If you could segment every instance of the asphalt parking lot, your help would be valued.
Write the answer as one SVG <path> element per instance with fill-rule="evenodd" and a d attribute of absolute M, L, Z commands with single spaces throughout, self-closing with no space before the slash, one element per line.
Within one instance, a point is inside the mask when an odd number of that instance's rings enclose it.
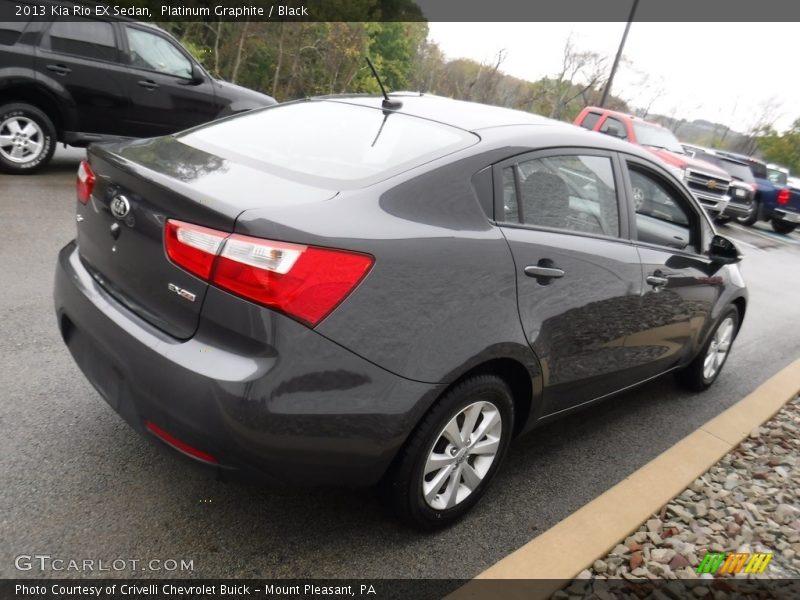
<path fill-rule="evenodd" d="M 701 396 L 684 393 L 668 376 L 515 441 L 506 464 L 481 504 L 463 522 L 448 530 L 426 536 L 403 528 L 385 511 L 375 491 L 273 487 L 211 480 L 168 453 L 160 452 L 129 429 L 86 382 L 61 342 L 52 309 L 52 280 L 57 251 L 74 236 L 74 174 L 82 152 L 63 150 L 42 174 L 25 177 L 0 176 L 0 262 L 4 269 L 0 316 L 0 577 L 78 575 L 74 573 L 17 572 L 13 559 L 20 554 L 44 554 L 67 559 L 192 559 L 194 571 L 168 573 L 172 576 L 286 578 L 290 577 L 461 578 L 475 575 L 600 494 L 800 356 L 800 234 L 776 235 L 766 225 L 754 230 L 733 225 L 721 229 L 738 243 L 745 257 L 741 268 L 752 293 L 746 321 L 722 375 L 713 388 Z M 137 577 L 165 576 L 164 572 L 140 571 Z"/>

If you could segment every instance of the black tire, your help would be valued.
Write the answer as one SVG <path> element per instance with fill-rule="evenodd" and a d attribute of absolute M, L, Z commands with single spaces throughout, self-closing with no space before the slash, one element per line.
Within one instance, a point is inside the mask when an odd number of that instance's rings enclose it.
<path fill-rule="evenodd" d="M 511 391 L 502 379 L 493 375 L 481 375 L 467 378 L 446 392 L 426 415 L 409 438 L 384 481 L 385 491 L 395 513 L 403 522 L 423 530 L 431 530 L 448 526 L 462 517 L 479 501 L 503 460 L 513 434 L 514 408 Z M 432 480 L 443 471 L 435 470 L 425 476 L 424 471 L 429 455 L 442 443 L 449 444 L 443 437 L 445 427 L 466 408 L 479 402 L 485 402 L 495 407 L 501 420 L 501 429 L 496 455 L 477 486 L 452 508 L 435 508 L 426 501 L 423 492 L 424 482 L 433 485 Z M 462 457 L 453 459 L 453 468 L 469 468 L 478 473 L 486 464 L 479 466 L 472 462 L 478 457 L 459 451 Z M 438 502 L 440 493 L 443 499 L 447 494 L 452 477 L 445 477 L 433 502 Z M 480 413 L 472 430 L 477 432 L 485 417 Z M 465 484 L 462 490 L 460 477 L 455 496 L 469 489 Z M 439 449 L 443 456 L 450 456 L 446 446 Z M 482 436 L 474 443 L 487 442 L 491 440 Z"/>
<path fill-rule="evenodd" d="M 797 228 L 797 224 L 787 222 L 774 218 L 771 220 L 771 224 L 774 231 L 781 234 L 789 234 Z"/>
<path fill-rule="evenodd" d="M 746 216 L 737 216 L 736 219 L 737 222 L 744 225 L 750 226 L 754 224 L 759 220 L 760 210 L 760 202 L 754 200 L 751 204 L 749 212 Z"/>
<path fill-rule="evenodd" d="M 715 224 L 722 226 L 726 226 L 732 219 L 732 217 L 724 216 L 726 217 L 718 217 L 714 219 Z"/>
<path fill-rule="evenodd" d="M 12 174 L 28 174 L 36 172 L 47 164 L 53 156 L 57 142 L 57 136 L 55 128 L 52 122 L 44 112 L 31 105 L 23 103 L 14 103 L 0 106 L 0 136 L 13 136 L 17 133 L 12 128 L 12 123 L 18 124 L 25 121 L 34 123 L 33 133 L 19 139 L 20 143 L 24 141 L 31 141 L 21 149 L 23 153 L 17 160 L 12 159 L 11 153 L 16 147 L 12 145 L 4 146 L 0 145 L 0 170 Z M 37 150 L 33 153 L 34 144 L 40 144 Z"/>
<path fill-rule="evenodd" d="M 726 362 L 739 329 L 740 319 L 737 308 L 730 304 L 721 314 L 702 349 L 689 365 L 681 370 L 676 372 L 675 377 L 682 386 L 694 391 L 703 391 L 709 388 L 718 377 Z M 722 359 L 722 363 L 718 365 L 712 375 L 708 378 L 704 372 L 706 356 L 707 358 L 710 348 L 720 327 L 729 317 L 732 318 L 733 324 L 732 337 L 727 351 Z"/>

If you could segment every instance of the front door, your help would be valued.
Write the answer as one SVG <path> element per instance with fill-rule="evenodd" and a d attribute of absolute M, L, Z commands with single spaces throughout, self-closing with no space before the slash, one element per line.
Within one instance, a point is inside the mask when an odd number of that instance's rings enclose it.
<path fill-rule="evenodd" d="M 677 365 L 696 346 L 709 318 L 710 312 L 723 288 L 723 281 L 713 273 L 718 269 L 702 252 L 704 233 L 711 229 L 696 202 L 669 179 L 646 163 L 630 158 L 625 161 L 630 195 L 633 199 L 633 234 L 643 266 L 643 294 L 641 298 L 641 319 L 626 344 L 630 347 L 630 358 L 639 378 L 644 379 L 655 376 Z"/>
<path fill-rule="evenodd" d="M 192 80 L 193 63 L 178 45 L 161 33 L 139 25 L 125 23 L 120 25 L 129 67 L 126 77 L 126 89 L 132 101 L 132 108 L 128 125 L 131 136 L 148 137 L 170 134 L 215 119 L 222 107 L 218 104 L 214 89 L 214 82 L 207 76 L 200 80 Z"/>
<path fill-rule="evenodd" d="M 496 208 L 497 219 L 512 251 L 517 273 L 519 314 L 527 339 L 542 364 L 544 380 L 544 414 L 555 413 L 605 395 L 635 382 L 629 372 L 625 340 L 638 316 L 642 278 L 639 254 L 627 236 L 627 216 L 620 218 L 619 194 L 621 177 L 618 161 L 612 154 L 584 149 L 537 152 L 499 164 L 495 170 L 496 196 L 501 199 Z"/>

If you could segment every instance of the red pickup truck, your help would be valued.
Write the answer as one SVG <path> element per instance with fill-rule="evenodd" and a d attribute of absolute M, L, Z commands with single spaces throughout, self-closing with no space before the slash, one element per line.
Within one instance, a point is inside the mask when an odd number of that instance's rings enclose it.
<path fill-rule="evenodd" d="M 720 217 L 727 207 L 730 199 L 728 193 L 731 182 L 731 178 L 729 174 L 710 163 L 692 158 L 686 153 L 678 140 L 670 130 L 655 123 L 620 112 L 596 107 L 585 107 L 573 123 L 589 130 L 607 134 L 643 146 L 662 159 L 677 178 L 682 180 L 710 215 L 713 219 Z"/>

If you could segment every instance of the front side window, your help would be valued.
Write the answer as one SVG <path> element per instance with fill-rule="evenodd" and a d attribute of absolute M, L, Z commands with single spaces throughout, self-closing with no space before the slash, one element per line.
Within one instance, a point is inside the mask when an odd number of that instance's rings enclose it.
<path fill-rule="evenodd" d="M 628 139 L 627 131 L 624 123 L 617 119 L 609 116 L 603 123 L 600 129 L 600 132 L 617 137 L 624 140 Z"/>
<path fill-rule="evenodd" d="M 619 236 L 619 217 L 616 188 L 611 159 L 604 156 L 565 155 L 540 158 L 519 162 L 515 173 L 510 166 L 504 170 L 503 183 L 505 221 L 614 237 Z M 514 174 L 518 179 L 518 188 L 513 180 Z"/>
<path fill-rule="evenodd" d="M 125 27 L 128 43 L 130 64 L 134 67 L 155 71 L 169 75 L 184 78 L 192 78 L 192 63 L 174 44 L 159 35 L 133 27 Z"/>
<path fill-rule="evenodd" d="M 632 192 L 636 214 L 637 237 L 639 241 L 682 250 L 697 250 L 692 245 L 692 230 L 696 220 L 696 216 L 679 193 L 655 175 L 638 167 L 629 165 Z"/>
<path fill-rule="evenodd" d="M 59 21 L 54 22 L 48 34 L 50 49 L 54 52 L 72 55 L 95 60 L 116 61 L 118 57 L 113 29 L 111 23 L 86 19 L 81 20 Z"/>

